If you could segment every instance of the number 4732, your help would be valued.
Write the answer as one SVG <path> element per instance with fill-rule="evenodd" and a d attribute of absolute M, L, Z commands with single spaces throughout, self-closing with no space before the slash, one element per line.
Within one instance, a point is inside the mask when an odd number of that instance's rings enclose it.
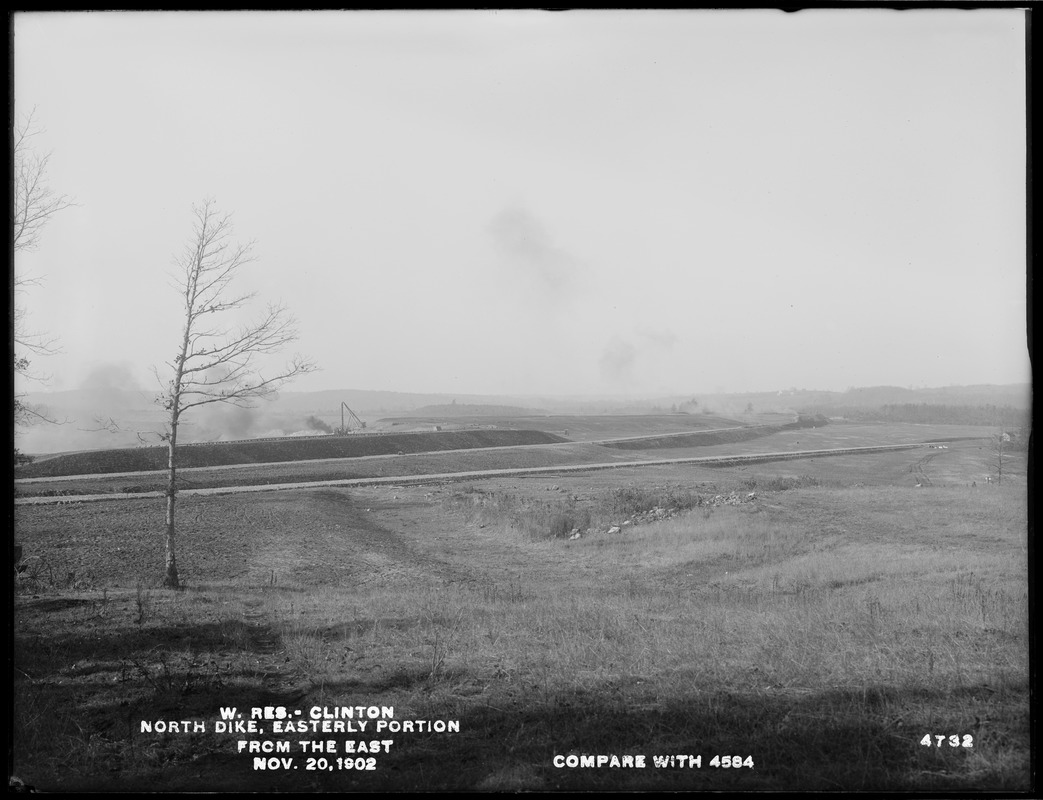
<path fill-rule="evenodd" d="M 933 735 L 926 733 L 919 743 L 920 745 L 941 747 L 947 742 L 950 747 L 963 747 L 968 748 L 973 747 L 973 735 L 967 733 L 961 737 L 960 735 L 943 735 L 939 734 Z"/>

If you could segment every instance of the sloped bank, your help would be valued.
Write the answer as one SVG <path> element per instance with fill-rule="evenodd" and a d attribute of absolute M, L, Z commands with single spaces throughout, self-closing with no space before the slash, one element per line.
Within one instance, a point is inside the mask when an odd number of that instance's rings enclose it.
<path fill-rule="evenodd" d="M 784 425 L 775 425 L 771 426 L 753 426 L 746 428 L 718 431 L 693 432 L 689 434 L 658 437 L 646 437 L 601 443 L 604 447 L 623 450 L 649 450 L 686 448 L 708 446 L 743 442 L 781 432 L 790 426 Z"/>
<path fill-rule="evenodd" d="M 568 441 L 558 436 L 537 430 L 477 430 L 469 431 L 402 433 L 397 434 L 329 436 L 191 444 L 179 447 L 179 468 L 278 462 L 431 452 L 450 450 L 561 443 Z M 15 478 L 29 478 L 159 470 L 167 467 L 167 448 L 155 447 L 130 448 L 74 453 L 23 466 L 16 470 Z"/>
<path fill-rule="evenodd" d="M 822 426 L 828 424 L 827 420 L 820 416 L 800 415 L 795 422 L 777 425 L 753 425 L 742 428 L 731 428 L 720 430 L 697 431 L 682 435 L 654 436 L 636 438 L 600 443 L 604 447 L 626 450 L 676 449 L 717 445 L 744 442 L 789 430 Z"/>

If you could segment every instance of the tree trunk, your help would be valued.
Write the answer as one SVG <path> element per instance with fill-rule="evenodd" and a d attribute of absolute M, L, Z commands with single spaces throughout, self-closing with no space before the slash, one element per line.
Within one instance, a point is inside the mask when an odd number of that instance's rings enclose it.
<path fill-rule="evenodd" d="M 170 434 L 168 445 L 168 461 L 169 475 L 166 496 L 167 500 L 165 545 L 166 553 L 166 567 L 163 585 L 169 588 L 180 589 L 180 582 L 176 563 L 175 546 L 175 511 L 176 489 L 176 447 L 177 423 L 176 410 L 172 414 Z"/>
<path fill-rule="evenodd" d="M 1003 447 L 1004 443 L 1003 436 L 1004 434 L 1001 432 L 998 444 L 998 468 L 997 483 L 1002 484 L 1003 464 Z"/>

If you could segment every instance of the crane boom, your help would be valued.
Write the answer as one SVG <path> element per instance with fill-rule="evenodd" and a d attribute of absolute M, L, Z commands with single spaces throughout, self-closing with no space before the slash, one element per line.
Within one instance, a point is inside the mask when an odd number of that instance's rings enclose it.
<path fill-rule="evenodd" d="M 341 402 L 341 417 L 342 423 L 340 427 L 337 431 L 338 434 L 345 434 L 355 430 L 361 430 L 365 429 L 366 425 L 345 402 Z M 348 415 L 348 421 L 345 420 L 345 410 Z"/>

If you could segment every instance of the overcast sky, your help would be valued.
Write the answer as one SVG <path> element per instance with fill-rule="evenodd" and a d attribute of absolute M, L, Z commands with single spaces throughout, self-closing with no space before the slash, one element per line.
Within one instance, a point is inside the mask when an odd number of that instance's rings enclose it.
<path fill-rule="evenodd" d="M 153 389 L 151 368 L 173 355 L 180 337 L 179 297 L 169 284 L 173 260 L 191 233 L 193 204 L 210 197 L 234 216 L 237 237 L 257 244 L 243 287 L 288 305 L 300 322 L 297 349 L 323 368 L 289 388 L 521 394 L 664 394 L 878 385 L 925 386 L 1029 381 L 1025 328 L 1025 25 L 1022 11 L 1007 10 L 595 12 L 41 13 L 13 17 L 15 118 L 35 112 L 37 150 L 51 153 L 47 183 L 76 202 L 45 229 L 37 251 L 17 255 L 16 270 L 43 280 L 20 298 L 33 329 L 56 335 L 64 352 L 39 363 L 53 391 L 112 381 Z"/>

